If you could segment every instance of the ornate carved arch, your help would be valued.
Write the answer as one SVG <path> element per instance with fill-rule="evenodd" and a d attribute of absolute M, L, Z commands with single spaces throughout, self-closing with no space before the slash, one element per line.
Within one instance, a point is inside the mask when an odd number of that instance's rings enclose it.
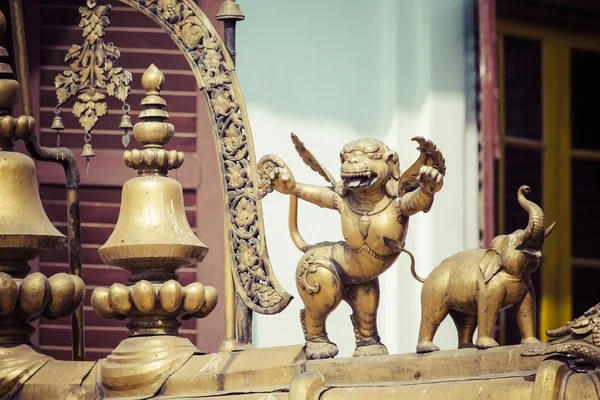
<path fill-rule="evenodd" d="M 216 150 L 219 157 L 224 202 L 227 206 L 225 231 L 226 267 L 231 269 L 237 293 L 248 308 L 261 314 L 274 314 L 280 312 L 288 305 L 292 298 L 279 284 L 273 273 L 266 245 L 261 203 L 257 195 L 258 182 L 254 146 L 246 108 L 234 69 L 233 63 L 221 39 L 207 17 L 192 0 L 119 0 L 123 3 L 143 13 L 157 23 L 172 39 L 187 59 L 196 79 L 199 88 L 204 92 L 213 124 L 213 133 L 216 139 Z"/>

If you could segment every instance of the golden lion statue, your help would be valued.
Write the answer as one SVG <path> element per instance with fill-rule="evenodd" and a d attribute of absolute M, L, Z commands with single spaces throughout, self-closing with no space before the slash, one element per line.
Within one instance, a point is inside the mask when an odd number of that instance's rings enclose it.
<path fill-rule="evenodd" d="M 377 139 L 362 139 L 346 144 L 340 153 L 342 182 L 336 182 L 332 175 L 323 167 L 293 133 L 292 140 L 303 161 L 327 180 L 332 186 L 315 186 L 296 182 L 289 168 L 281 159 L 273 155 L 264 156 L 259 162 L 259 196 L 263 197 L 274 190 L 290 195 L 290 232 L 293 242 L 304 254 L 297 266 L 297 289 L 305 306 L 300 315 L 306 342 L 306 356 L 310 359 L 333 358 L 338 352 L 337 346 L 328 339 L 325 323 L 328 315 L 345 299 L 353 310 L 351 317 L 356 339 L 356 349 L 354 356 L 380 355 L 388 354 L 387 348 L 380 342 L 376 322 L 379 299 L 378 277 L 394 263 L 401 251 L 405 251 L 411 258 L 411 271 L 416 278 L 413 256 L 404 247 L 409 217 L 419 211 L 428 212 L 433 204 L 434 195 L 442 188 L 445 171 L 445 161 L 441 153 L 432 142 L 420 137 L 412 138 L 419 144 L 420 158 L 402 175 L 400 171 L 398 155 Z M 297 198 L 308 201 L 319 206 L 337 210 L 341 216 L 342 231 L 345 241 L 308 244 L 302 239 L 297 226 Z M 387 245 L 390 238 L 396 245 Z"/>

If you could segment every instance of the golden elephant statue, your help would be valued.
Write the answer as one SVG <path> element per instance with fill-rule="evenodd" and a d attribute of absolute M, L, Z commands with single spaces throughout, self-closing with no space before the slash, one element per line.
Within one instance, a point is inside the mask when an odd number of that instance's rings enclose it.
<path fill-rule="evenodd" d="M 474 346 L 481 349 L 499 346 L 491 336 L 500 310 L 516 306 L 518 311 L 517 318 L 523 344 L 538 342 L 536 335 L 536 318 L 534 290 L 530 275 L 538 268 L 543 243 L 555 227 L 555 223 L 546 229 L 545 215 L 540 207 L 526 198 L 530 191 L 529 186 L 521 186 L 517 193 L 518 203 L 529 213 L 529 223 L 524 230 L 519 229 L 508 235 L 501 235 L 494 238 L 489 248 L 463 251 L 444 260 L 434 269 L 424 281 L 421 296 L 421 307 L 422 313 L 416 353 L 424 353 L 440 350 L 432 341 L 437 329 L 449 313 L 452 318 L 458 331 L 459 348 L 472 347 L 474 331 L 478 327 L 478 336 Z"/>

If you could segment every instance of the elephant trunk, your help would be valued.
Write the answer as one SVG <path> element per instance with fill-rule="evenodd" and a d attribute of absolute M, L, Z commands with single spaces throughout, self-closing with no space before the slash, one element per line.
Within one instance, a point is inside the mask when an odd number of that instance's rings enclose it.
<path fill-rule="evenodd" d="M 519 188 L 518 193 L 518 201 L 522 208 L 528 212 L 529 216 L 529 221 L 524 233 L 523 240 L 524 243 L 529 243 L 535 247 L 539 247 L 547 235 L 545 235 L 546 222 L 544 213 L 540 207 L 526 198 L 526 197 L 531 191 L 529 186 L 524 185 Z"/>

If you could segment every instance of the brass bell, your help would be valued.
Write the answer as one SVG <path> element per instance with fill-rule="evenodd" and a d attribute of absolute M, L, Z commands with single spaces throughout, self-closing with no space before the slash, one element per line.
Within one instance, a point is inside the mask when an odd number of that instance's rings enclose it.
<path fill-rule="evenodd" d="M 131 271 L 132 275 L 129 279 L 135 281 L 140 279 L 155 280 L 177 279 L 175 273 L 177 269 L 189 264 L 202 261 L 208 249 L 198 238 L 189 225 L 186 215 L 181 184 L 175 180 L 168 177 L 149 175 L 134 178 L 126 182 L 123 187 L 120 213 L 114 230 L 108 240 L 98 251 L 100 256 L 105 264 L 118 266 Z"/>
<path fill-rule="evenodd" d="M 51 128 L 52 129 L 58 131 L 66 129 L 65 128 L 62 119 L 59 115 L 57 115 L 53 118 L 53 122 Z"/>
<path fill-rule="evenodd" d="M 119 127 L 120 128 L 125 130 L 129 130 L 133 129 L 131 118 L 129 115 L 130 114 L 125 114 L 121 117 L 121 121 Z"/>
<path fill-rule="evenodd" d="M 95 156 L 92 146 L 89 142 L 86 142 L 83 147 L 83 150 L 81 156 L 86 158 L 86 173 L 89 173 L 89 170 L 90 158 Z"/>
<path fill-rule="evenodd" d="M 21 267 L 14 266 L 25 274 L 28 270 L 26 262 L 35 258 L 45 251 L 62 248 L 66 238 L 53 226 L 45 212 L 40 199 L 36 178 L 36 168 L 34 162 L 28 157 L 18 152 L 0 151 L 0 186 L 2 190 L 0 197 L 0 236 L 2 240 L 0 244 L 0 263 L 4 263 L 0 269 L 6 271 L 7 261 L 19 262 L 23 263 Z"/>
<path fill-rule="evenodd" d="M 85 143 L 83 147 L 82 153 L 81 156 L 87 158 L 96 156 L 90 143 Z"/>

